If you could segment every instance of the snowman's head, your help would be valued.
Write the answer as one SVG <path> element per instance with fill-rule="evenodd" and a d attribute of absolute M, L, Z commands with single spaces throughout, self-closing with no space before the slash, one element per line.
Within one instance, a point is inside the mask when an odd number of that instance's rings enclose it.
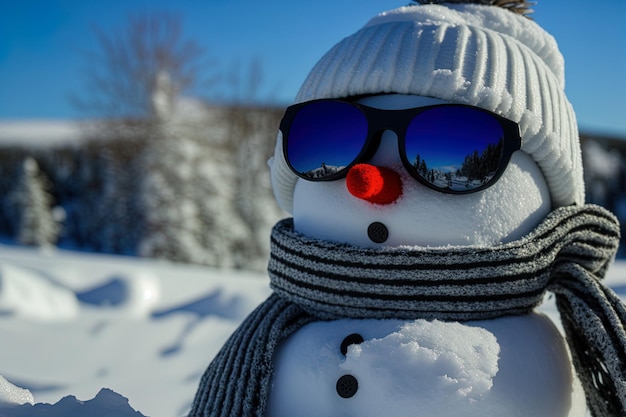
<path fill-rule="evenodd" d="M 311 236 L 364 246 L 493 244 L 519 238 L 536 226 L 553 207 L 584 203 L 584 191 L 578 135 L 574 113 L 563 91 L 563 61 L 553 38 L 529 19 L 495 6 L 470 4 L 428 5 L 405 7 L 376 16 L 365 27 L 338 43 L 314 67 L 281 125 L 274 157 L 270 162 L 273 188 L 280 207 L 293 214 L 296 230 Z M 487 166 L 471 172 L 467 157 Z"/>

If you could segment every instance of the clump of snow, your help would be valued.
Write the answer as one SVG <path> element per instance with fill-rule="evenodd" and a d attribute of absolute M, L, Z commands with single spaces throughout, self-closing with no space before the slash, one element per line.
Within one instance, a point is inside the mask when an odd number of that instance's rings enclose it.
<path fill-rule="evenodd" d="M 417 407 L 426 415 L 440 415 L 441 399 L 445 398 L 447 406 L 452 407 L 454 403 L 471 403 L 477 401 L 492 388 L 494 378 L 498 371 L 498 356 L 500 348 L 495 336 L 485 329 L 469 327 L 457 323 L 419 320 L 404 324 L 398 331 L 380 338 L 349 346 L 345 362 L 339 367 L 357 376 L 358 381 L 363 381 L 359 406 L 369 411 L 391 403 L 401 411 Z M 457 409 L 462 410 L 465 405 L 459 404 Z M 386 411 L 381 409 L 381 416 Z"/>
<path fill-rule="evenodd" d="M 0 376 L 0 407 L 4 407 L 11 405 L 34 404 L 34 398 L 32 394 L 29 390 L 18 387 L 8 381 L 2 376 Z"/>
<path fill-rule="evenodd" d="M 50 321 L 61 320 L 66 320 L 76 317 L 79 311 L 78 303 L 75 293 L 61 286 L 54 283 L 41 271 L 34 270 L 27 267 L 3 263 L 0 266 L 0 313 L 17 315 L 31 319 Z"/>

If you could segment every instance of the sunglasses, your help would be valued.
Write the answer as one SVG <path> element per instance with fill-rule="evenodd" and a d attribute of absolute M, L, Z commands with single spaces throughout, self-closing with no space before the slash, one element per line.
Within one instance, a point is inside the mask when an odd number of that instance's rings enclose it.
<path fill-rule="evenodd" d="M 505 170 L 513 153 L 522 147 L 518 124 L 491 112 L 473 106 L 454 104 L 445 104 L 401 110 L 386 110 L 374 108 L 355 102 L 331 99 L 321 99 L 298 104 L 288 107 L 280 125 L 283 136 L 283 152 L 289 167 L 297 176 L 310 181 L 330 181 L 344 178 L 354 164 L 369 161 L 378 148 L 384 130 L 396 132 L 401 160 L 408 173 L 420 183 L 430 188 L 444 193 L 459 194 L 481 191 L 494 184 Z"/>

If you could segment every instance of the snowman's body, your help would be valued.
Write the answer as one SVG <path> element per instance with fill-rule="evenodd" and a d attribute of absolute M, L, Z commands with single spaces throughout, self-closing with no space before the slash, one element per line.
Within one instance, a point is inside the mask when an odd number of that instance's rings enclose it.
<path fill-rule="evenodd" d="M 472 417 L 498 416 L 569 417 L 582 417 L 586 414 L 584 393 L 574 375 L 569 357 L 561 336 L 550 320 L 539 313 L 464 324 L 421 320 L 411 321 L 389 320 L 345 320 L 314 322 L 302 328 L 284 342 L 275 357 L 275 370 L 267 417 L 378 416 L 419 417 L 457 416 Z M 359 334 L 364 341 L 350 346 L 345 355 L 345 346 L 355 340 L 360 341 Z"/>
<path fill-rule="evenodd" d="M 572 367 L 564 340 L 557 328 L 543 314 L 533 314 L 466 323 L 415 320 L 345 320 L 315 322 L 301 328 L 282 343 L 274 357 L 274 372 L 266 417 L 408 416 L 528 416 L 573 417 L 586 415 L 585 399 Z M 295 230 L 312 237 L 364 247 L 397 246 L 492 245 L 517 239 L 532 230 L 551 209 L 550 195 L 540 170 L 526 153 L 516 152 L 502 177 L 491 187 L 481 192 L 464 195 L 449 195 L 427 189 L 405 173 L 398 156 L 397 139 L 393 132 L 385 131 L 375 156 L 367 163 L 396 170 L 402 182 L 402 194 L 391 204 L 374 204 L 355 197 L 346 189 L 346 180 L 319 182 L 298 180 L 294 189 L 293 213 Z M 397 109 L 430 105 L 441 101 L 415 96 L 381 95 L 362 99 L 366 105 L 388 109 Z M 381 243 L 373 242 L 366 231 L 372 223 L 382 223 L 388 232 L 389 238 Z"/>

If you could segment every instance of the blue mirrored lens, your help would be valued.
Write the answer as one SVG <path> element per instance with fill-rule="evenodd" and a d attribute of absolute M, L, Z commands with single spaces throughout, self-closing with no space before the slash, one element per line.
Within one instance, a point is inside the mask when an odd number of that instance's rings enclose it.
<path fill-rule="evenodd" d="M 287 141 L 287 157 L 292 167 L 301 174 L 313 178 L 320 178 L 329 177 L 340 171 L 355 160 L 363 148 L 366 140 L 368 128 L 366 117 L 356 108 L 348 103 L 331 101 L 312 102 L 299 109 L 291 124 Z"/>
<path fill-rule="evenodd" d="M 488 113 L 469 107 L 446 106 L 429 109 L 417 115 L 408 126 L 405 138 L 405 153 L 408 160 L 418 175 L 437 188 L 458 191 L 471 191 L 488 184 L 499 170 L 504 144 L 504 131 L 498 120 Z"/>

